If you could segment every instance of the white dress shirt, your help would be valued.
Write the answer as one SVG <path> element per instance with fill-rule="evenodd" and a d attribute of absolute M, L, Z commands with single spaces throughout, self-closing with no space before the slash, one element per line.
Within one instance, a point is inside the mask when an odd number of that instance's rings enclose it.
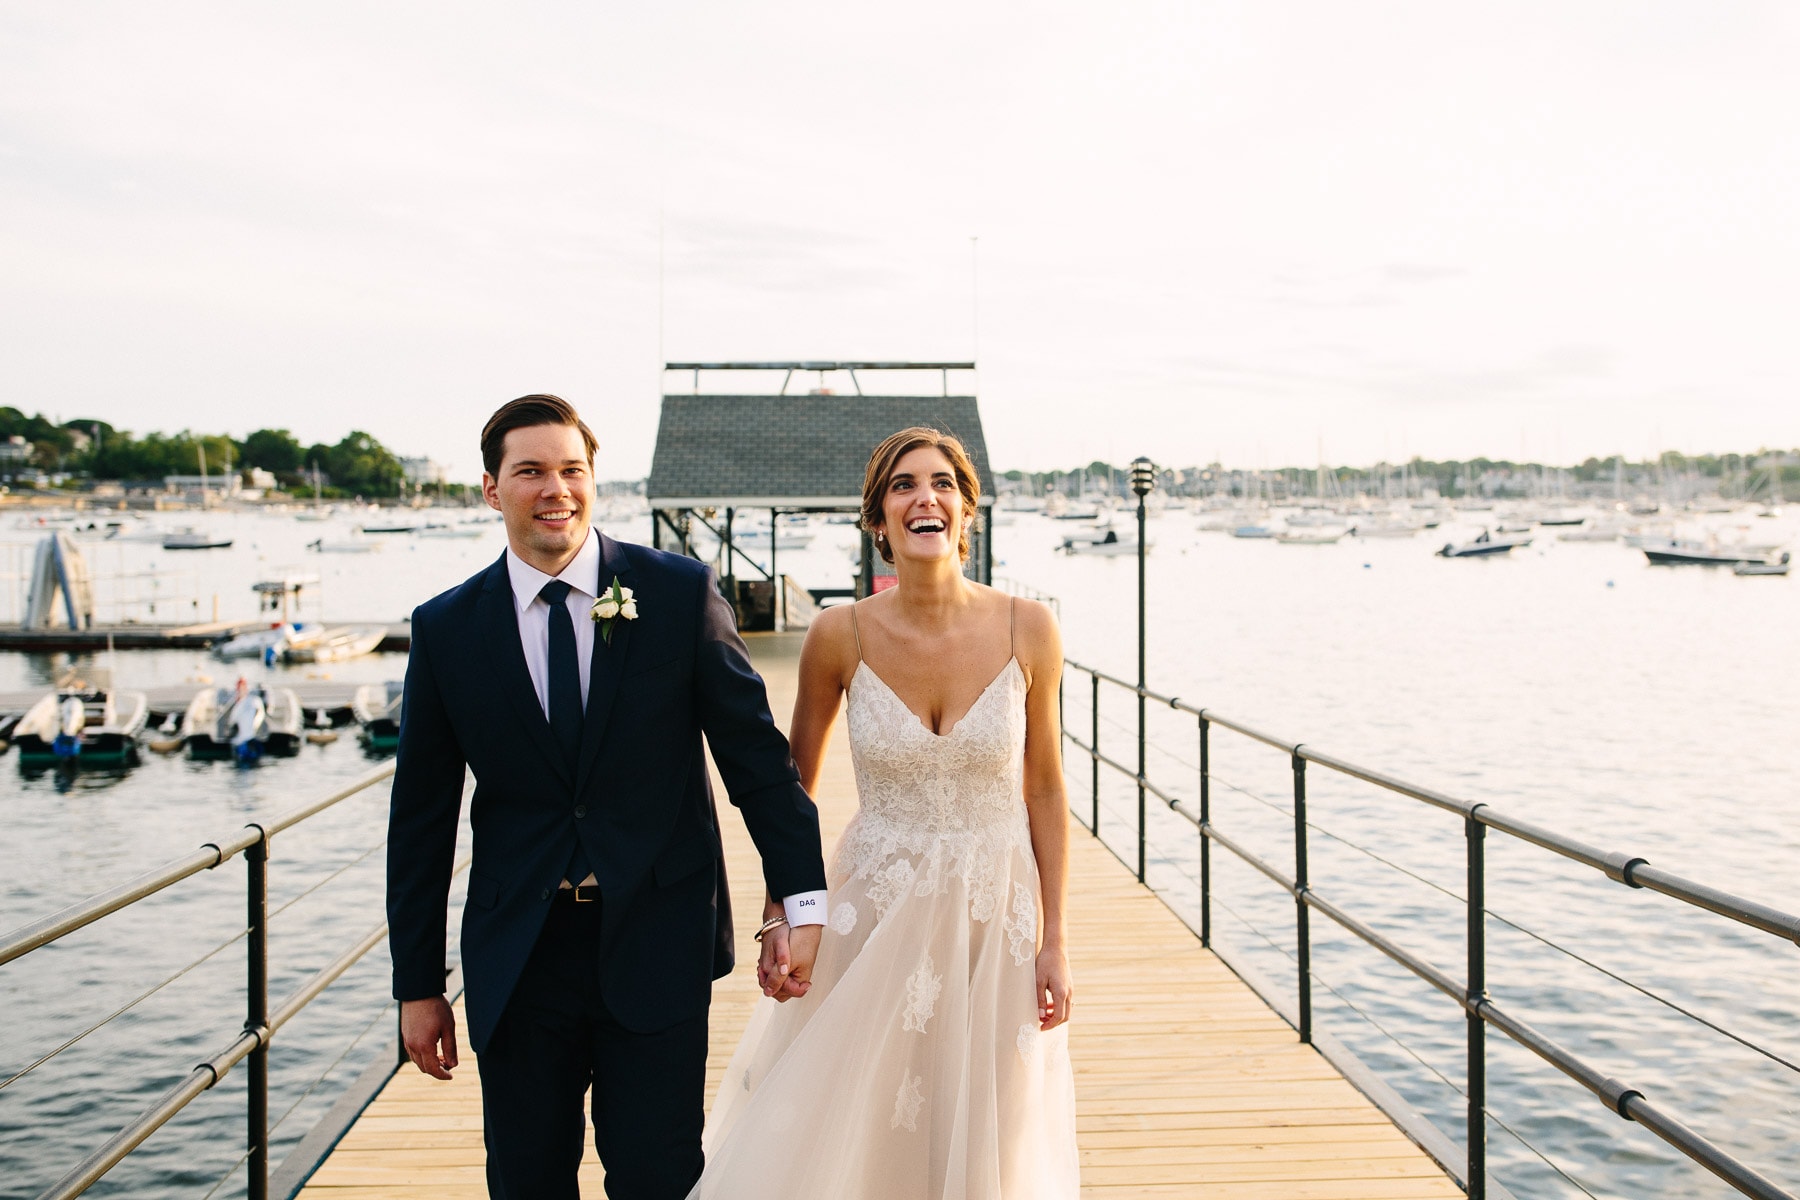
<path fill-rule="evenodd" d="M 565 601 L 573 622 L 582 703 L 585 710 L 589 688 L 595 625 L 589 614 L 599 594 L 600 547 L 597 532 L 590 528 L 587 540 L 572 561 L 556 576 L 550 576 L 523 561 L 509 546 L 507 550 L 507 565 L 517 610 L 522 649 L 537 697 L 547 720 L 549 716 L 548 646 L 550 607 L 538 594 L 547 582 L 557 578 L 571 586 Z"/>
<path fill-rule="evenodd" d="M 590 528 L 587 540 L 572 561 L 556 576 L 550 576 L 523 561 L 509 546 L 505 555 L 516 607 L 522 648 L 534 689 L 545 717 L 549 720 L 549 604 L 538 595 L 544 585 L 555 577 L 571 587 L 565 601 L 573 621 L 582 703 L 585 712 L 589 690 L 591 665 L 596 626 L 589 614 L 602 586 L 599 577 L 601 559 L 598 533 Z M 827 891 L 816 891 L 785 897 L 782 904 L 790 926 L 822 925 L 826 922 Z"/>

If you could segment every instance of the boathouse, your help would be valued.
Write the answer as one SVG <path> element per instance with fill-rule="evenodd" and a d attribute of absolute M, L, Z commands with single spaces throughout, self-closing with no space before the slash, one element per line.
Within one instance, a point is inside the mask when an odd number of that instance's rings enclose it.
<path fill-rule="evenodd" d="M 950 393 L 950 372 L 973 372 L 974 363 L 834 362 L 775 362 L 667 363 L 666 370 L 691 376 L 691 392 L 664 391 L 647 499 L 652 511 L 653 545 L 702 557 L 712 556 L 745 628 L 798 628 L 806 623 L 812 605 L 834 597 L 861 597 L 880 587 L 883 567 L 865 531 L 850 587 L 801 589 L 780 572 L 782 517 L 788 514 L 854 514 L 859 512 L 864 471 L 871 448 L 892 433 L 911 426 L 928 426 L 957 437 L 969 451 L 981 484 L 984 515 L 994 503 L 994 484 L 976 396 Z M 702 391 L 703 372 L 783 372 L 780 391 L 760 394 Z M 864 394 L 858 372 L 903 372 L 936 376 L 937 394 Z M 969 575 L 985 584 L 992 581 L 991 522 L 984 517 L 972 535 Z M 753 514 L 769 523 L 758 527 L 758 551 L 767 550 L 766 564 L 744 548 L 742 518 Z M 820 385 L 803 394 L 789 391 L 797 372 L 816 373 Z M 849 378 L 850 393 L 825 388 L 826 376 Z"/>

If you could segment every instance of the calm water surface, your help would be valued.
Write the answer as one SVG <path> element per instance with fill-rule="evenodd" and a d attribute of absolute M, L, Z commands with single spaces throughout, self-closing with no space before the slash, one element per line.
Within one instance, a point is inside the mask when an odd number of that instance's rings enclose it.
<path fill-rule="evenodd" d="M 1539 542 L 1503 561 L 1441 561 L 1430 551 L 1474 526 L 1395 540 L 1298 548 L 1195 532 L 1191 513 L 1153 519 L 1148 595 L 1150 686 L 1287 736 L 1793 911 L 1800 908 L 1800 776 L 1793 722 L 1800 703 L 1800 582 L 1648 565 L 1621 546 Z M 1574 954 L 1800 1063 L 1800 976 L 1795 947 L 1598 876 L 1538 849 L 1489 834 L 1490 985 L 1496 1000 L 1791 1188 L 1800 1187 L 1797 1073 L 1710 1031 L 1569 956 Z M 0 924 L 8 928 L 358 776 L 375 764 L 348 738 L 252 770 L 154 757 L 122 775 L 30 776 L 0 759 L 9 878 L 0 895 Z M 32 1195 L 230 1037 L 241 1019 L 242 944 L 227 949 L 0 1094 L 0 1172 L 7 1194 Z M 244 867 L 236 861 L 0 971 L 0 1079 L 240 932 Z M 1321 893 L 1461 978 L 1463 838 L 1457 819 L 1313 767 L 1308 779 L 1312 882 Z M 376 555 L 309 556 L 304 543 L 343 532 L 278 516 L 209 516 L 239 540 L 232 550 L 182 557 L 151 546 L 116 546 L 94 556 L 100 573 L 180 570 L 188 612 L 248 613 L 251 581 L 293 564 L 322 573 L 320 616 L 389 620 L 490 562 L 504 544 L 497 525 L 469 542 L 390 538 Z M 1721 1196 L 1733 1194 L 1531 1056 L 1490 1034 L 1490 1154 L 1496 1176 L 1521 1196 Z M 1463 1024 L 1453 1004 L 1314 915 L 1315 1017 L 1455 1139 L 1462 1138 Z M 276 841 L 272 878 L 273 944 L 278 998 L 380 919 L 385 790 L 379 787 Z M 280 1034 L 274 1059 L 277 1159 L 392 1034 L 385 951 L 380 949 Z M 1062 525 L 1024 515 L 997 530 L 1002 573 L 1059 597 L 1069 655 L 1126 677 L 1135 669 L 1135 561 L 1058 556 Z M 235 1072 L 97 1187 L 95 1195 L 204 1196 L 242 1155 L 242 1071 Z M 1282 754 L 1220 731 L 1213 738 L 1215 821 L 1272 861 L 1292 865 L 1291 777 Z M 1226 949 L 1286 987 L 1294 980 L 1293 905 L 1255 873 L 1215 852 L 1215 931 Z M 1151 881 L 1191 919 L 1197 907 L 1197 851 L 1191 826 L 1151 806 Z M 1152 709 L 1150 775 L 1173 792 L 1196 793 L 1194 723 Z M 820 525 L 809 550 L 781 554 L 781 567 L 814 587 L 843 585 L 855 539 L 849 527 Z M 228 670 L 192 653 L 119 655 L 120 683 L 169 683 Z M 1101 832 L 1128 857 L 1135 832 L 1135 792 L 1105 781 Z M 1127 694 L 1102 696 L 1102 746 L 1129 761 L 1135 712 Z M 40 686 L 66 659 L 0 655 L 0 691 Z M 404 660 L 393 655 L 269 676 L 398 679 Z M 1720 518 L 1766 539 L 1796 534 L 1796 522 Z M 1086 763 L 1069 763 L 1071 802 L 1087 812 Z M 1070 724 L 1088 727 L 1086 688 L 1070 688 Z M 641 541 L 648 523 L 627 520 L 608 532 Z M 241 1173 L 216 1194 L 242 1194 Z"/>

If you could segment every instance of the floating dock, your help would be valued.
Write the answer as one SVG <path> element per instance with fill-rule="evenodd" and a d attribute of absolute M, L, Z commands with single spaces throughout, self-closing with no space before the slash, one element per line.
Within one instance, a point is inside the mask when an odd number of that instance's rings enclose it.
<path fill-rule="evenodd" d="M 1102 1200 L 1203 1196 L 1219 1200 L 1448 1200 L 1463 1194 L 1438 1165 L 1244 984 L 1101 844 L 1071 822 L 1070 951 L 1076 980 L 1071 1031 L 1084 1196 Z M 418 1200 L 486 1196 L 480 1091 L 473 1055 L 465 1049 L 453 1083 L 435 1081 L 407 1066 L 386 1085 L 298 1194 L 304 1200 Z M 722 822 L 740 934 L 739 969 L 715 985 L 707 1077 L 709 1105 L 759 994 L 748 934 L 763 899 L 755 850 L 734 812 Z M 818 797 L 828 846 L 854 813 L 855 788 L 845 725 L 840 719 L 827 752 Z M 795 693 L 799 637 L 773 635 L 749 639 L 778 721 L 785 725 Z M 584 1196 L 600 1197 L 604 1178 L 589 1137 L 579 1178 Z"/>
<path fill-rule="evenodd" d="M 81 629 L 0 627 L 0 650 L 46 653 L 53 652 L 91 653 L 108 650 L 208 650 L 212 645 L 243 633 L 270 628 L 276 622 L 268 616 L 246 620 L 180 624 L 128 623 L 90 626 Z M 330 621 L 331 625 L 387 626 L 388 633 L 375 652 L 404 652 L 410 650 L 410 622 L 374 621 Z M 316 618 L 306 617 L 309 622 L 325 623 Z"/>

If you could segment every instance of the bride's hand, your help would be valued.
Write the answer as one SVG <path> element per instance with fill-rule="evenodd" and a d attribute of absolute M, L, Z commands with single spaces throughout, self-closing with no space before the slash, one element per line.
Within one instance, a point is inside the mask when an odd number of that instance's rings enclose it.
<path fill-rule="evenodd" d="M 783 1002 L 787 997 L 782 990 L 790 968 L 789 931 L 788 926 L 782 925 L 768 930 L 762 938 L 757 968 L 758 983 L 764 994 Z"/>
<path fill-rule="evenodd" d="M 1058 947 L 1047 946 L 1039 952 L 1036 961 L 1036 984 L 1039 1001 L 1040 1030 L 1046 1032 L 1069 1021 L 1072 978 L 1066 954 Z"/>

